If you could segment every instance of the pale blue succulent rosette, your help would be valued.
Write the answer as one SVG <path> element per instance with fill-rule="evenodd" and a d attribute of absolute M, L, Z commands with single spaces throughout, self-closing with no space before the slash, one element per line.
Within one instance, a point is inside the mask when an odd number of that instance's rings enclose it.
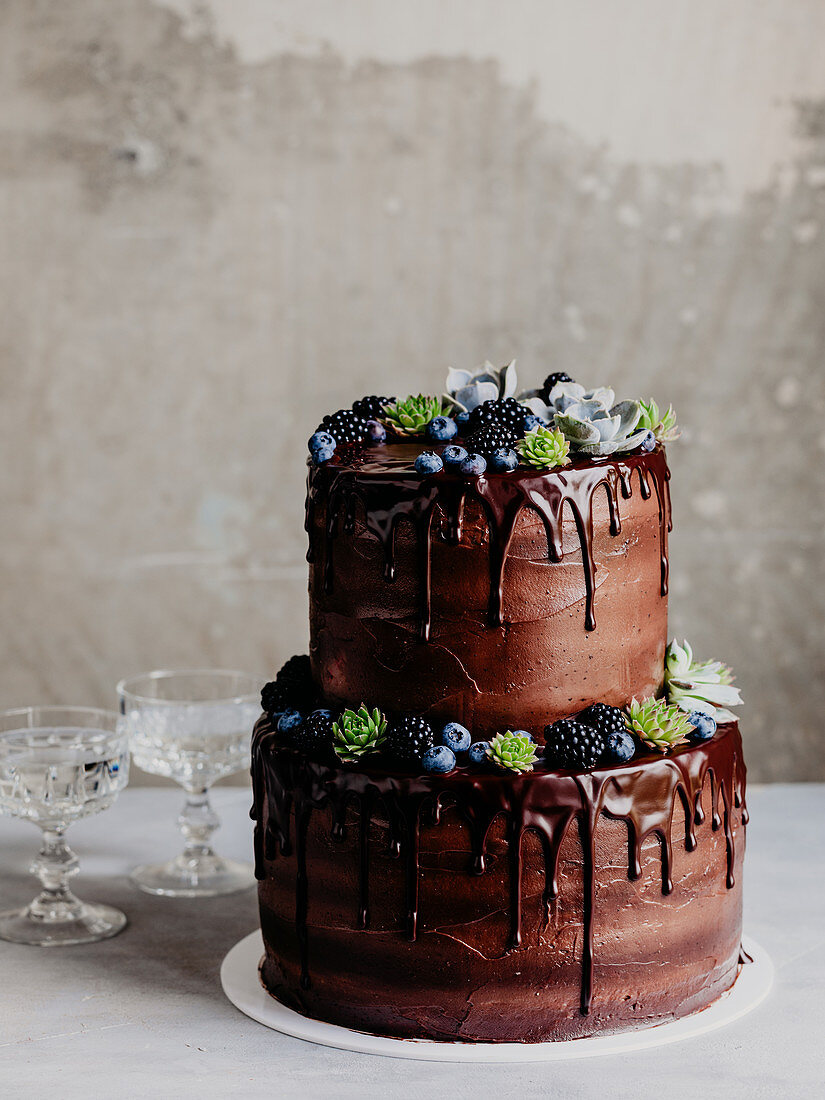
<path fill-rule="evenodd" d="M 697 711 L 714 717 L 718 723 L 736 721 L 736 716 L 727 708 L 742 704 L 740 690 L 732 684 L 733 677 L 730 668 L 717 661 L 696 662 L 688 641 L 679 644 L 674 638 L 666 650 L 664 682 L 668 700 L 686 712 Z"/>
<path fill-rule="evenodd" d="M 502 399 L 514 396 L 518 385 L 515 367 L 515 360 L 511 360 L 507 365 L 500 369 L 496 368 L 488 360 L 476 372 L 450 368 L 447 377 L 445 398 L 457 409 L 466 412 L 471 412 L 485 401 Z"/>
<path fill-rule="evenodd" d="M 576 451 L 596 459 L 629 452 L 639 447 L 648 433 L 647 429 L 635 430 L 641 415 L 641 408 L 638 401 L 624 401 L 610 405 L 592 397 L 568 404 L 563 411 L 555 412 L 555 424 Z"/>

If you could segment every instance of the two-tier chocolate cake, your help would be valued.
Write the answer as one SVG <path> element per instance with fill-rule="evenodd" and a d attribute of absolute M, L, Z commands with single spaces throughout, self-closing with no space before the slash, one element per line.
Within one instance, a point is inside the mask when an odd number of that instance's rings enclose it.
<path fill-rule="evenodd" d="M 291 658 L 263 694 L 264 714 L 255 727 L 252 755 L 256 866 L 265 954 L 261 980 L 278 999 L 308 1016 L 383 1035 L 457 1041 L 548 1042 L 648 1026 L 701 1010 L 732 987 L 740 967 L 745 770 L 738 726 L 726 706 L 740 701 L 727 669 L 716 662 L 697 663 L 688 645 L 667 644 L 669 478 L 664 443 L 678 434 L 672 409 L 661 415 L 655 402 L 619 401 L 608 387 L 587 391 L 565 375 L 550 375 L 541 389 L 517 393 L 514 365 L 499 371 L 487 364 L 478 374 L 450 371 L 447 397 L 364 398 L 326 418 L 312 438 L 306 514 L 310 569 L 310 655 Z"/>

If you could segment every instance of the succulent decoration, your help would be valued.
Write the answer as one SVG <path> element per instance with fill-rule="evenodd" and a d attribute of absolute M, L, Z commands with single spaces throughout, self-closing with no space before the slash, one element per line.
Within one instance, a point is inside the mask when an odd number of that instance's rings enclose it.
<path fill-rule="evenodd" d="M 597 458 L 633 450 L 642 444 L 648 429 L 635 431 L 641 412 L 640 403 L 633 401 L 624 401 L 610 405 L 596 398 L 570 403 L 563 411 L 555 412 L 555 424 L 578 452 Z M 607 389 L 606 394 L 612 395 L 613 391 Z"/>
<path fill-rule="evenodd" d="M 470 412 L 485 401 L 514 397 L 517 387 L 517 379 L 515 367 L 515 360 L 511 360 L 507 365 L 500 369 L 495 368 L 489 361 L 485 361 L 484 365 L 474 372 L 450 368 L 447 376 L 445 397 L 447 401 L 461 411 Z"/>
<path fill-rule="evenodd" d="M 692 727 L 687 715 L 681 708 L 662 699 L 648 698 L 640 703 L 634 698 L 631 702 L 626 720 L 628 729 L 648 746 L 665 754 L 688 742 L 688 736 Z"/>
<path fill-rule="evenodd" d="M 666 442 L 678 439 L 681 433 L 676 422 L 676 414 L 671 404 L 661 416 L 657 402 L 651 398 L 646 401 L 639 401 L 641 412 L 638 424 L 639 429 L 652 431 L 657 441 Z"/>
<path fill-rule="evenodd" d="M 383 713 L 376 707 L 370 712 L 363 703 L 358 710 L 347 709 L 333 724 L 333 747 L 336 755 L 343 763 L 353 763 L 358 761 L 362 756 L 376 752 L 382 748 L 385 740 L 387 721 Z"/>
<path fill-rule="evenodd" d="M 581 401 L 595 400 L 608 408 L 615 403 L 615 392 L 609 387 L 598 387 L 594 389 L 587 389 L 563 373 L 548 376 L 544 388 L 526 391 L 519 395 L 519 401 L 527 407 L 534 414 L 546 421 L 552 420 L 556 413 L 565 411 L 566 407 Z"/>
<path fill-rule="evenodd" d="M 538 469 L 551 469 L 569 464 L 570 443 L 559 430 L 539 425 L 530 431 L 516 443 L 516 449 L 522 461 Z"/>
<path fill-rule="evenodd" d="M 694 658 L 691 646 L 685 641 L 680 645 L 674 638 L 666 650 L 664 680 L 667 697 L 670 702 L 686 712 L 697 711 L 710 715 L 720 722 L 736 720 L 734 716 L 726 707 L 741 705 L 742 701 L 738 687 L 733 686 L 733 676 L 730 668 L 717 661 L 698 662 Z"/>
<path fill-rule="evenodd" d="M 397 434 L 411 436 L 423 434 L 430 421 L 444 413 L 441 398 L 420 394 L 409 396 L 405 399 L 395 401 L 384 406 L 382 417 L 383 422 L 391 427 Z"/>
<path fill-rule="evenodd" d="M 486 750 L 487 758 L 499 767 L 521 774 L 532 771 L 537 758 L 536 747 L 525 732 L 520 731 L 514 732 L 509 730 L 495 736 L 490 742 Z"/>

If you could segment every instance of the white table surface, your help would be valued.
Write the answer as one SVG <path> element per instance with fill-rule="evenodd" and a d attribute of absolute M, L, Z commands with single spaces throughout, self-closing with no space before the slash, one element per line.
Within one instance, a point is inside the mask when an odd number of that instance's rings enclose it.
<path fill-rule="evenodd" d="M 635 1100 L 822 1097 L 825 1086 L 825 785 L 780 785 L 750 790 L 745 930 L 769 951 L 778 969 L 775 990 L 752 1014 L 727 1029 L 695 1040 L 630 1055 L 547 1065 L 472 1066 L 395 1060 L 319 1047 L 270 1031 L 242 1015 L 222 996 L 218 967 L 229 948 L 257 925 L 254 889 L 231 897 L 199 901 L 156 898 L 138 892 L 125 877 L 133 864 L 174 854 L 179 842 L 174 821 L 181 800 L 177 791 L 150 788 L 127 790 L 111 811 L 73 826 L 68 837 L 81 859 L 78 895 L 122 907 L 131 920 L 123 934 L 102 943 L 75 948 L 37 949 L 0 942 L 0 1095 L 5 1100 L 58 1097 L 62 1100 L 116 1100 L 121 1097 L 362 1097 L 448 1099 L 469 1097 L 631 1097 Z M 36 886 L 26 869 L 39 835 L 32 825 L 0 817 L 0 908 L 26 903 Z M 221 852 L 236 858 L 250 857 L 249 792 L 225 787 L 214 792 L 214 803 L 225 824 L 217 835 Z"/>

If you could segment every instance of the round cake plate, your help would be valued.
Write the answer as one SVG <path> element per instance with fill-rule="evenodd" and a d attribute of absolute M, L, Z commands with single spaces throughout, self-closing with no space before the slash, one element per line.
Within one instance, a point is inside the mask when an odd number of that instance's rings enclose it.
<path fill-rule="evenodd" d="M 533 1044 L 511 1043 L 472 1043 L 390 1038 L 357 1031 L 306 1017 L 283 1005 L 266 991 L 260 981 L 258 969 L 264 949 L 260 933 L 256 930 L 236 944 L 224 958 L 221 968 L 221 982 L 226 996 L 238 1009 L 261 1024 L 285 1034 L 318 1044 L 362 1053 L 429 1061 L 492 1063 L 556 1061 L 620 1054 L 661 1046 L 691 1038 L 719 1029 L 742 1017 L 762 1002 L 773 984 L 774 969 L 769 955 L 749 937 L 743 937 L 743 947 L 754 961 L 742 968 L 732 989 L 709 1007 L 688 1017 L 640 1030 L 615 1035 L 599 1036 L 570 1041 Z"/>

